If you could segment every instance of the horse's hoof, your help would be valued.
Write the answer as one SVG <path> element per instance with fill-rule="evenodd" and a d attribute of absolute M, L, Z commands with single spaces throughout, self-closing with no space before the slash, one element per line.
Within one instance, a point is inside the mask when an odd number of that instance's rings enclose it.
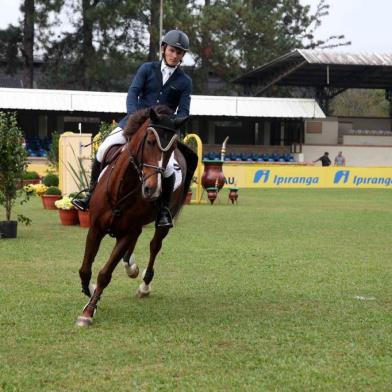
<path fill-rule="evenodd" d="M 138 277 L 139 273 L 139 268 L 137 264 L 135 263 L 134 263 L 130 265 L 129 264 L 124 262 L 124 268 L 126 273 L 129 277 L 133 279 Z"/>
<path fill-rule="evenodd" d="M 80 316 L 77 318 L 76 325 L 79 327 L 88 327 L 92 325 L 93 319 L 90 317 Z"/>
<path fill-rule="evenodd" d="M 137 290 L 137 294 L 136 294 L 139 299 L 147 297 L 150 295 L 150 291 L 146 292 L 142 291 L 139 289 Z"/>

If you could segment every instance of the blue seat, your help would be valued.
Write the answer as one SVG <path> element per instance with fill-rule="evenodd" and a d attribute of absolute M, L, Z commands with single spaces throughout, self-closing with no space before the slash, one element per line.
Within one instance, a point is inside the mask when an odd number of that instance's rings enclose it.
<path fill-rule="evenodd" d="M 262 159 L 267 162 L 268 160 L 269 162 L 270 158 L 269 154 L 265 153 L 262 154 Z"/>
<path fill-rule="evenodd" d="M 264 161 L 263 156 L 263 154 L 257 154 L 256 159 L 256 161 L 261 162 L 263 162 Z"/>

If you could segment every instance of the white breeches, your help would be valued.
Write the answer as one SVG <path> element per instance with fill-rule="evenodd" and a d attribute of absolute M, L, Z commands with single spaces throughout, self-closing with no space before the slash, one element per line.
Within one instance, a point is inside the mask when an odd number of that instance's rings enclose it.
<path fill-rule="evenodd" d="M 116 144 L 122 144 L 122 145 L 126 143 L 126 139 L 120 127 L 116 127 L 106 138 L 99 147 L 96 155 L 96 159 L 100 162 L 102 162 L 104 156 L 109 147 Z M 170 177 L 174 172 L 174 161 L 175 163 L 174 155 L 174 151 L 169 160 L 164 173 L 164 178 Z"/>

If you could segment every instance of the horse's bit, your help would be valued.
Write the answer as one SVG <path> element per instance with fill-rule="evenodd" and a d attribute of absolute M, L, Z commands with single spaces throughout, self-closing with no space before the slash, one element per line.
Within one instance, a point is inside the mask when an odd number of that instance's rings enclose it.
<path fill-rule="evenodd" d="M 163 174 L 166 168 L 161 167 L 154 165 L 148 164 L 143 162 L 143 157 L 144 147 L 149 130 L 154 133 L 159 149 L 163 152 L 168 152 L 178 137 L 176 134 L 173 135 L 166 146 L 167 147 L 163 147 L 159 136 L 156 130 L 152 127 L 148 127 L 144 136 L 143 141 L 140 145 L 136 153 L 136 158 L 139 154 L 141 149 L 141 162 L 138 164 L 128 147 L 127 150 L 130 156 L 129 161 L 137 173 L 139 180 L 139 184 L 130 192 L 125 195 L 115 203 L 115 206 L 113 206 L 113 213 L 118 216 L 120 212 L 119 206 L 142 186 L 148 178 L 154 175 Z M 143 169 L 145 167 L 154 169 L 154 172 L 147 176 L 144 175 Z M 108 188 L 106 193 L 109 195 Z M 109 184 L 109 180 L 108 178 L 107 184 Z"/>

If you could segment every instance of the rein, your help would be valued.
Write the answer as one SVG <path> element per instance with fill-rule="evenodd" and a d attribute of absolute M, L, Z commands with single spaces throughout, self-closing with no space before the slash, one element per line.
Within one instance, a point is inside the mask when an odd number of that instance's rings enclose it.
<path fill-rule="evenodd" d="M 119 159 L 120 155 L 117 158 L 111 168 L 106 184 L 106 192 L 109 202 L 112 206 L 112 215 L 109 227 L 109 235 L 113 236 L 112 230 L 111 230 L 115 217 L 120 216 L 123 208 L 124 202 L 139 190 L 148 178 L 159 174 L 163 175 L 165 168 L 149 164 L 143 162 L 143 156 L 145 143 L 149 132 L 150 131 L 154 133 L 159 149 L 163 152 L 168 152 L 177 138 L 177 134 L 174 134 L 167 146 L 163 148 L 157 131 L 152 127 L 147 127 L 142 143 L 139 144 L 135 157 L 130 150 L 129 141 L 125 147 L 129 154 L 128 166 L 132 165 L 137 174 L 139 180 L 137 186 L 113 204 L 112 201 L 109 190 L 109 182 L 118 159 Z M 151 168 L 155 171 L 146 177 L 144 174 L 143 168 Z M 139 163 L 136 157 L 142 155 Z M 120 185 L 123 181 L 123 177 L 120 182 Z"/>

